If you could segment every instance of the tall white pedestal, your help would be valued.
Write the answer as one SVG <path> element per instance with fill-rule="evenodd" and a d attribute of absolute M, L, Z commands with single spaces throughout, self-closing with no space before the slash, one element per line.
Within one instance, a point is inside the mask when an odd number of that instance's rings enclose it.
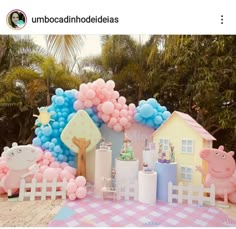
<path fill-rule="evenodd" d="M 155 204 L 156 202 L 156 198 L 157 178 L 157 174 L 156 172 L 150 173 L 146 173 L 142 171 L 139 171 L 138 181 L 139 185 L 139 201 L 143 203 L 150 204 Z"/>
<path fill-rule="evenodd" d="M 133 197 L 136 201 L 138 198 L 138 172 L 139 162 L 138 160 L 130 161 L 124 161 L 116 159 L 116 184 L 117 194 L 117 198 L 123 197 L 126 199 L 124 200 L 129 200 L 130 197 Z"/>
<path fill-rule="evenodd" d="M 143 163 L 147 163 L 149 168 L 153 170 L 155 170 L 155 163 L 157 159 L 156 157 L 158 157 L 154 154 L 156 153 L 155 150 L 144 150 L 143 153 Z"/>
<path fill-rule="evenodd" d="M 103 177 L 104 178 L 111 178 L 112 162 L 112 151 L 107 149 L 97 149 L 95 155 L 95 177 L 94 188 L 95 194 L 101 196 L 101 188 L 103 187 L 104 183 Z"/>

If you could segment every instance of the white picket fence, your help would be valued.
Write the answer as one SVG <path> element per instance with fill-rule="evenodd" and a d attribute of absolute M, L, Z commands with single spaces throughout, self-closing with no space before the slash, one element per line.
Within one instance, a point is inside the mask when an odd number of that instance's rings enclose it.
<path fill-rule="evenodd" d="M 26 197 L 27 198 L 32 201 L 33 200 L 37 199 L 44 200 L 48 199 L 55 200 L 57 196 L 63 198 L 61 199 L 66 199 L 66 188 L 67 182 L 64 178 L 62 182 L 57 182 L 57 178 L 54 178 L 52 182 L 48 182 L 45 178 L 42 182 L 38 183 L 36 179 L 32 179 L 32 183 L 26 183 L 24 179 L 22 179 L 20 184 L 19 201 L 24 201 Z"/>
<path fill-rule="evenodd" d="M 125 200 L 129 200 L 130 198 L 134 198 L 134 200 L 138 200 L 138 180 L 131 182 L 128 179 L 127 181 L 119 182 L 116 183 L 117 197 L 118 200 L 122 198 L 120 197 L 124 197 Z"/>
<path fill-rule="evenodd" d="M 210 188 L 206 188 L 205 189 L 203 185 L 197 186 L 192 186 L 190 183 L 188 186 L 184 186 L 181 182 L 179 185 L 173 185 L 171 181 L 168 184 L 168 201 L 169 203 L 173 203 L 174 198 L 179 203 L 183 203 L 183 201 L 187 201 L 188 204 L 192 204 L 194 202 L 201 206 L 204 204 L 215 206 L 215 186 L 212 184 Z"/>

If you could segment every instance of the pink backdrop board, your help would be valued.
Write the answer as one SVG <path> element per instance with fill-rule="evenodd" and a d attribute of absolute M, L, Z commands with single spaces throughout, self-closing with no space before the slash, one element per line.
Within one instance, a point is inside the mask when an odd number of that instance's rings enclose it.
<path fill-rule="evenodd" d="M 152 141 L 152 135 L 154 131 L 154 129 L 137 123 L 133 123 L 130 129 L 126 130 L 126 133 L 128 137 L 131 141 L 131 145 L 133 146 L 134 153 L 136 158 L 139 159 L 139 168 L 142 169 L 142 153 L 145 147 L 145 139 L 148 139 L 148 143 Z"/>

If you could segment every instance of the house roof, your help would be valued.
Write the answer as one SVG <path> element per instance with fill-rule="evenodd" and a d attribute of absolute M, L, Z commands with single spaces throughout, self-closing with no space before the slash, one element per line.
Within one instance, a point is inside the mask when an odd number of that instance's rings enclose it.
<path fill-rule="evenodd" d="M 175 115 L 177 115 L 186 122 L 187 125 L 191 128 L 204 139 L 207 140 L 217 140 L 195 120 L 189 115 L 188 114 L 177 111 L 174 111 L 168 119 L 153 133 L 153 135 L 166 125 L 167 122 L 168 124 L 168 120 L 172 118 Z"/>

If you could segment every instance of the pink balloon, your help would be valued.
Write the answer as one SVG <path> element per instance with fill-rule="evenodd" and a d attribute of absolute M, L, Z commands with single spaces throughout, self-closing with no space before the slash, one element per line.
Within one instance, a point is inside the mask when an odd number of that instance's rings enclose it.
<path fill-rule="evenodd" d="M 92 101 L 88 100 L 85 100 L 84 105 L 85 107 L 89 107 L 89 108 L 93 106 Z"/>
<path fill-rule="evenodd" d="M 111 117 L 107 114 L 103 114 L 102 117 L 102 119 L 106 124 L 110 118 Z"/>
<path fill-rule="evenodd" d="M 51 152 L 47 151 L 46 151 L 44 155 L 44 158 L 47 159 L 51 159 L 52 156 Z"/>
<path fill-rule="evenodd" d="M 95 90 L 89 89 L 87 93 L 87 98 L 92 99 L 95 97 L 96 93 L 93 91 Z"/>
<path fill-rule="evenodd" d="M 73 193 L 74 192 L 75 193 L 77 189 L 77 186 L 75 182 L 69 182 L 66 187 L 67 194 L 68 193 Z"/>
<path fill-rule="evenodd" d="M 99 118 L 103 118 L 102 117 L 103 114 L 100 110 L 97 114 Z"/>
<path fill-rule="evenodd" d="M 99 105 L 100 103 L 100 99 L 96 97 L 94 99 L 93 97 L 92 103 L 95 105 Z"/>
<path fill-rule="evenodd" d="M 79 177 L 76 177 L 75 182 L 78 187 L 83 187 L 84 185 L 85 187 L 86 181 L 85 177 L 81 176 L 77 176 Z"/>
<path fill-rule="evenodd" d="M 126 126 L 128 122 L 127 118 L 123 117 L 119 120 L 119 121 L 122 126 Z"/>
<path fill-rule="evenodd" d="M 119 92 L 118 91 L 114 91 L 112 97 L 114 99 L 120 98 L 119 97 Z"/>
<path fill-rule="evenodd" d="M 115 108 L 118 110 L 121 110 L 122 106 L 120 103 L 116 103 L 118 104 L 115 104 Z"/>
<path fill-rule="evenodd" d="M 111 118 L 109 123 L 111 123 L 111 125 L 115 125 L 117 123 L 117 119 L 114 117 Z"/>
<path fill-rule="evenodd" d="M 106 83 L 107 87 L 111 89 L 114 89 L 115 86 L 115 82 L 112 80 L 108 80 Z"/>
<path fill-rule="evenodd" d="M 128 120 L 131 121 L 133 119 L 131 115 L 128 115 Z"/>
<path fill-rule="evenodd" d="M 114 104 L 112 102 L 108 101 L 107 101 L 103 103 L 102 106 L 102 111 L 106 114 L 111 114 L 114 110 Z"/>
<path fill-rule="evenodd" d="M 75 110 L 79 110 L 84 108 L 84 107 L 83 103 L 79 100 L 78 100 L 76 101 L 75 101 L 73 106 Z"/>
<path fill-rule="evenodd" d="M 109 122 L 107 125 L 109 128 L 113 128 L 114 125 Z"/>
<path fill-rule="evenodd" d="M 76 173 L 76 169 L 70 166 L 67 166 L 63 169 L 66 170 L 73 175 L 77 174 Z"/>
<path fill-rule="evenodd" d="M 122 130 L 122 126 L 119 124 L 115 124 L 117 125 L 113 125 L 115 126 L 113 127 L 116 132 L 121 132 Z"/>
<path fill-rule="evenodd" d="M 120 112 L 118 111 L 120 110 L 115 109 L 112 115 L 114 117 L 119 117 Z"/>
<path fill-rule="evenodd" d="M 120 112 L 120 115 L 123 116 L 127 116 L 128 115 L 128 111 L 124 109 L 123 108 Z"/>
<path fill-rule="evenodd" d="M 43 159 L 43 164 L 45 165 L 49 165 L 50 161 L 47 159 Z"/>
<path fill-rule="evenodd" d="M 100 78 L 96 80 L 96 84 L 97 84 L 99 88 L 100 86 L 100 88 L 105 86 L 105 81 L 101 78 Z"/>
<path fill-rule="evenodd" d="M 42 174 L 48 167 L 47 165 L 42 165 L 43 166 L 40 166 L 39 170 Z"/>
<path fill-rule="evenodd" d="M 60 166 L 63 170 L 67 165 L 68 167 L 68 163 L 64 162 L 63 161 L 60 165 Z"/>
<path fill-rule="evenodd" d="M 34 176 L 34 177 L 37 181 L 38 182 L 42 182 L 43 178 L 43 177 L 42 173 L 36 173 Z"/>
<path fill-rule="evenodd" d="M 51 163 L 50 162 L 50 167 L 53 168 L 59 168 L 60 166 L 61 165 L 57 162 L 55 161 Z"/>
<path fill-rule="evenodd" d="M 126 101 L 125 97 L 122 96 L 118 98 L 118 102 L 123 105 L 124 103 L 125 105 Z"/>
<path fill-rule="evenodd" d="M 130 105 L 129 103 L 129 109 L 133 111 L 137 108 L 136 107 L 135 104 L 131 103 Z"/>
<path fill-rule="evenodd" d="M 80 85 L 80 89 L 79 87 L 80 92 L 85 93 L 87 92 L 88 88 L 86 84 L 83 83 Z"/>
<path fill-rule="evenodd" d="M 64 178 L 68 181 L 72 178 L 73 178 L 73 175 L 66 170 L 63 170 L 62 172 L 61 170 L 60 177 L 62 181 Z"/>
<path fill-rule="evenodd" d="M 83 199 L 82 198 L 86 197 L 87 193 L 87 189 L 84 187 L 80 187 L 76 190 L 76 194 L 77 198 Z"/>
<path fill-rule="evenodd" d="M 46 178 L 47 181 L 52 181 L 55 177 L 57 180 L 58 176 L 58 173 L 56 169 L 54 168 L 47 168 L 43 173 L 43 177 Z"/>
<path fill-rule="evenodd" d="M 76 194 L 74 193 L 70 193 L 68 196 L 69 200 L 74 201 L 76 198 Z"/>
<path fill-rule="evenodd" d="M 123 104 L 122 107 L 122 109 L 128 110 L 128 106 L 125 104 Z"/>

